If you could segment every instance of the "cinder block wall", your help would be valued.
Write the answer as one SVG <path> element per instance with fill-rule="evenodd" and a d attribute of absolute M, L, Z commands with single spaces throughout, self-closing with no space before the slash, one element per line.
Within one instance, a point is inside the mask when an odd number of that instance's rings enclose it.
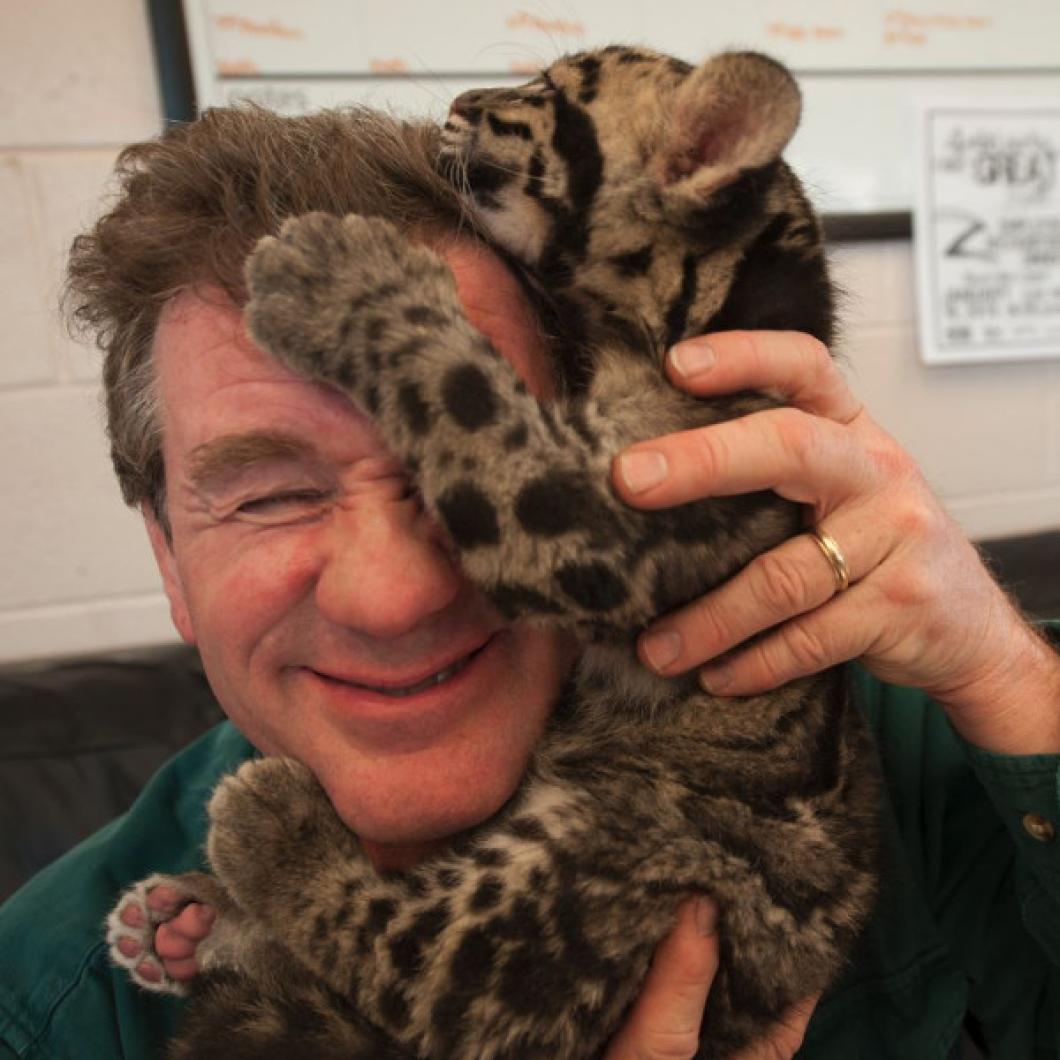
<path fill-rule="evenodd" d="M 94 214 L 119 145 L 155 134 L 161 121 L 145 12 L 141 0 L 95 0 L 90 5 L 40 0 L 7 9 L 0 41 L 0 299 L 5 323 L 0 338 L 0 662 L 172 640 L 166 607 L 137 516 L 123 509 L 109 469 L 97 394 L 98 356 L 63 338 L 55 307 L 64 247 Z M 844 346 L 852 383 L 880 421 L 914 453 L 951 510 L 973 536 L 999 536 L 1060 526 L 1060 363 L 927 369 L 916 360 L 911 247 L 900 242 L 842 246 L 833 254 L 838 275 L 848 292 Z"/>

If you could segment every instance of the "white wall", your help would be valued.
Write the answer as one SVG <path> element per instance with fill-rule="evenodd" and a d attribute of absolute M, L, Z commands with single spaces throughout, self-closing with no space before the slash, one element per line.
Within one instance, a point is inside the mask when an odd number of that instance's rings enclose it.
<path fill-rule="evenodd" d="M 68 341 L 59 325 L 56 301 L 64 254 L 72 236 L 92 218 L 120 144 L 156 134 L 161 122 L 145 8 L 138 0 L 95 0 L 91 3 L 39 0 L 5 4 L 0 41 L 0 301 L 4 323 L 0 338 L 0 661 L 159 641 L 173 637 L 153 566 L 137 517 L 122 506 L 109 467 L 98 399 L 98 355 Z"/>
<path fill-rule="evenodd" d="M 0 41 L 0 297 L 5 322 L 0 341 L 0 661 L 159 642 L 174 636 L 137 516 L 123 509 L 107 460 L 97 393 L 98 356 L 63 338 L 55 306 L 64 248 L 94 212 L 119 145 L 155 134 L 161 121 L 144 7 L 139 0 L 95 0 L 92 4 L 39 0 L 7 6 Z M 908 243 L 845 245 L 834 254 L 838 277 L 849 293 L 843 347 L 853 385 L 878 417 L 921 461 L 930 480 L 972 536 L 995 536 L 1060 526 L 1060 363 L 927 369 L 916 360 L 911 252 Z"/>

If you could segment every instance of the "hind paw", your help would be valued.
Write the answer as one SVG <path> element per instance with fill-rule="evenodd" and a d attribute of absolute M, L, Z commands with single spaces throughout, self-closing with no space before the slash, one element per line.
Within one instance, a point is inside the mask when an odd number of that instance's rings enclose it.
<path fill-rule="evenodd" d="M 403 312 L 408 299 L 421 300 L 429 277 L 452 289 L 452 275 L 434 252 L 409 242 L 392 224 L 381 219 L 349 215 L 343 218 L 319 212 L 288 219 L 277 237 L 264 237 L 249 257 L 246 270 L 249 299 L 246 311 L 247 324 L 256 341 L 296 373 L 340 387 L 366 406 L 367 390 L 378 383 L 379 365 L 370 359 L 384 332 L 407 330 L 416 323 Z"/>
<path fill-rule="evenodd" d="M 201 894 L 182 877 L 157 874 L 144 879 L 124 892 L 106 920 L 106 940 L 111 961 L 128 972 L 129 976 L 141 987 L 152 992 L 181 996 L 187 994 L 187 984 L 168 975 L 162 958 L 155 949 L 156 934 L 160 926 L 174 917 L 190 902 L 207 900 L 207 896 Z"/>

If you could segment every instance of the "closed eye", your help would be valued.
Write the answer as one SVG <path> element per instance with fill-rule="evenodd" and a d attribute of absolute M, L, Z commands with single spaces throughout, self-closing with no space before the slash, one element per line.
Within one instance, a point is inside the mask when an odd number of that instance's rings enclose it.
<path fill-rule="evenodd" d="M 556 87 L 546 73 L 542 73 L 539 77 L 529 82 L 521 87 L 520 91 L 523 95 L 533 97 L 546 97 L 552 95 L 556 92 Z"/>
<path fill-rule="evenodd" d="M 250 498 L 240 503 L 236 509 L 237 513 L 253 517 L 261 517 L 266 521 L 304 518 L 314 514 L 330 500 L 332 491 L 317 489 L 296 489 Z"/>

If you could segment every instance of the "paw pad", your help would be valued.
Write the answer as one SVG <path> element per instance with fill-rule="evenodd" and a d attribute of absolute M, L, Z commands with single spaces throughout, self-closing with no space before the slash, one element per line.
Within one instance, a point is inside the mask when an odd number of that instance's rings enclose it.
<path fill-rule="evenodd" d="M 152 992 L 180 996 L 187 995 L 187 986 L 167 976 L 161 960 L 154 948 L 155 936 L 158 926 L 175 915 L 180 908 L 168 907 L 161 910 L 151 906 L 148 901 L 149 894 L 158 886 L 180 887 L 172 876 L 154 875 L 139 882 L 124 893 L 106 919 L 106 940 L 111 961 L 128 972 L 129 976 L 142 988 Z"/>

